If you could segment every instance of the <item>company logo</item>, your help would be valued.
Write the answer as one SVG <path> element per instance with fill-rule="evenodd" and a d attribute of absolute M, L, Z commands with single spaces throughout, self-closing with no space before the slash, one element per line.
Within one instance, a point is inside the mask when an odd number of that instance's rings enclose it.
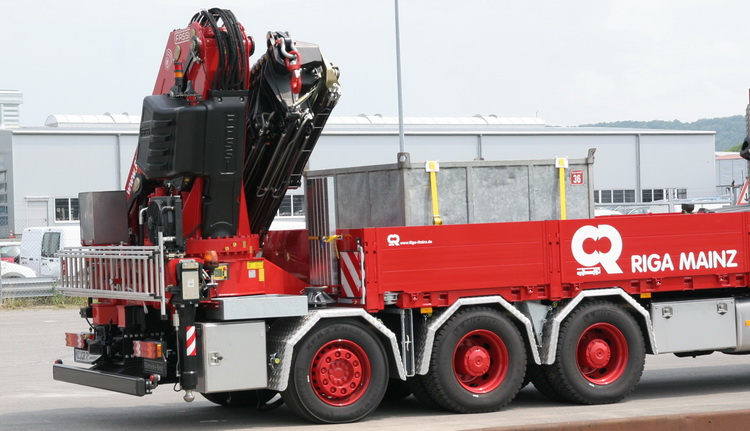
<path fill-rule="evenodd" d="M 596 226 L 586 225 L 578 229 L 573 236 L 571 244 L 571 250 L 574 258 L 583 267 L 577 268 L 577 276 L 600 275 L 603 269 L 607 274 L 619 274 L 624 273 L 617 262 L 623 252 L 623 239 L 617 229 L 609 225 L 602 225 Z M 689 271 L 724 268 L 737 268 L 741 259 L 737 249 L 709 250 L 682 251 L 678 254 L 645 252 L 630 255 L 630 272 L 634 274 L 643 273 L 662 273 L 670 271 Z"/>
<path fill-rule="evenodd" d="M 167 49 L 165 53 L 164 62 L 164 67 L 167 71 L 168 70 L 170 69 L 173 62 L 173 54 L 171 49 Z"/>
<path fill-rule="evenodd" d="M 611 225 L 603 225 L 595 226 L 588 225 L 580 227 L 573 236 L 571 246 L 572 253 L 577 262 L 584 267 L 578 269 L 578 275 L 597 275 L 601 273 L 600 265 L 607 274 L 621 274 L 623 272 L 617 262 L 622 252 L 623 246 L 622 238 L 619 232 Z"/>
<path fill-rule="evenodd" d="M 412 240 L 402 241 L 399 234 L 389 234 L 386 239 L 388 243 L 388 246 L 416 245 L 429 245 L 434 242 L 431 240 Z"/>
<path fill-rule="evenodd" d="M 183 29 L 185 30 L 175 31 L 174 34 L 174 43 L 177 44 L 185 43 L 190 41 L 191 37 L 191 30 L 189 29 Z"/>

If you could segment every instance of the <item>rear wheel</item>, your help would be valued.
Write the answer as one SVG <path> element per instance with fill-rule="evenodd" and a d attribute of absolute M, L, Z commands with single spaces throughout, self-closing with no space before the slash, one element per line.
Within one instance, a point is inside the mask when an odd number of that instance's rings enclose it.
<path fill-rule="evenodd" d="M 510 402 L 518 392 L 524 379 L 526 366 L 526 350 L 521 336 L 518 330 L 510 320 L 493 309 L 481 307 L 461 310 L 448 320 L 438 332 L 436 336 L 428 373 L 422 378 L 425 388 L 435 402 L 447 410 L 463 413 L 472 413 L 498 410 Z"/>
<path fill-rule="evenodd" d="M 645 347 L 642 334 L 636 321 L 627 311 L 610 302 L 597 301 L 582 305 L 565 319 L 561 327 L 554 364 L 544 367 L 549 382 L 562 397 L 569 401 L 585 404 L 602 404 L 620 401 L 633 391 L 640 379 L 645 363 Z"/>
<path fill-rule="evenodd" d="M 421 375 L 415 375 L 415 376 L 407 378 L 407 386 L 417 400 L 426 407 L 437 410 L 443 409 L 442 407 L 436 403 L 428 391 L 425 386 L 425 376 Z"/>
<path fill-rule="evenodd" d="M 555 401 L 563 401 L 567 400 L 557 391 L 556 381 L 555 383 L 550 382 L 546 370 L 549 366 L 545 365 L 529 364 L 527 373 L 536 390 L 549 399 Z"/>
<path fill-rule="evenodd" d="M 360 420 L 375 410 L 383 398 L 388 381 L 387 359 L 383 346 L 367 327 L 354 320 L 344 322 L 337 321 L 324 321 L 310 331 L 295 347 L 289 383 L 286 391 L 282 392 L 282 398 L 295 411 L 311 421 L 323 423 L 342 423 Z"/>

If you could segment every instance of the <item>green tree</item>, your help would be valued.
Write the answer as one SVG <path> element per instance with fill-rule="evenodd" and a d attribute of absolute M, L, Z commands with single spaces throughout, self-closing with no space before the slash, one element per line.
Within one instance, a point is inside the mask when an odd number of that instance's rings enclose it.
<path fill-rule="evenodd" d="M 693 122 L 682 122 L 678 120 L 668 121 L 661 120 L 643 121 L 620 121 L 581 125 L 581 127 L 607 127 L 649 129 L 686 130 L 716 131 L 715 146 L 715 151 L 739 151 L 739 146 L 746 136 L 746 124 L 744 116 L 738 115 L 734 116 L 704 119 L 700 119 Z"/>

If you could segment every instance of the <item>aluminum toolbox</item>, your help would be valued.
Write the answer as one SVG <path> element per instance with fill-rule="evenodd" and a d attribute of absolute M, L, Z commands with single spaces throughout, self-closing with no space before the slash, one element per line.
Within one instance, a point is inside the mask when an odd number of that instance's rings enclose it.
<path fill-rule="evenodd" d="M 203 393 L 265 388 L 267 384 L 267 368 L 265 323 L 261 321 L 238 323 L 205 323 L 199 324 L 199 344 L 200 342 L 198 380 L 197 391 Z"/>

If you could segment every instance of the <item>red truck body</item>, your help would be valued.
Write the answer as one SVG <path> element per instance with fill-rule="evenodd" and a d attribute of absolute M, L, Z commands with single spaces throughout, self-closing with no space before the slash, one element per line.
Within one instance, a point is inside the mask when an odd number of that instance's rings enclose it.
<path fill-rule="evenodd" d="M 349 229 L 339 231 L 342 241 L 341 250 L 356 250 L 357 240 L 362 244 L 367 287 L 364 307 L 371 312 L 384 309 L 383 295 L 387 292 L 401 293 L 396 305 L 401 308 L 448 307 L 461 297 L 499 295 L 508 301 L 544 300 L 557 301 L 574 297 L 583 290 L 617 286 L 632 295 L 712 289 L 746 287 L 748 274 L 747 234 L 750 230 L 748 215 L 744 213 L 721 214 L 613 216 L 598 219 L 433 226 Z M 362 279 L 357 268 L 355 277 Z"/>

